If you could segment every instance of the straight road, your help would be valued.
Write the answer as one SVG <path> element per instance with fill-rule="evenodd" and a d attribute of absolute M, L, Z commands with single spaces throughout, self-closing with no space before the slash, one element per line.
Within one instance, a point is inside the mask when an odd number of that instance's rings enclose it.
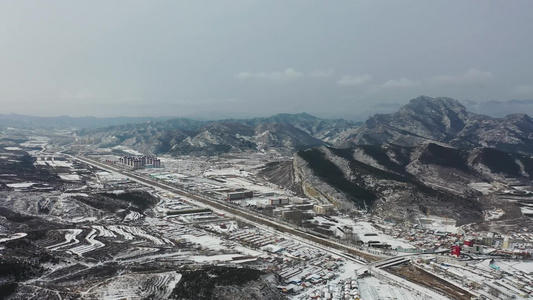
<path fill-rule="evenodd" d="M 358 263 L 365 263 L 361 260 L 372 261 L 376 261 L 383 258 L 361 251 L 358 249 L 317 236 L 311 234 L 291 227 L 287 225 L 278 223 L 265 217 L 259 216 L 249 212 L 235 208 L 215 200 L 212 200 L 200 195 L 194 194 L 176 187 L 135 174 L 131 171 L 125 170 L 119 167 L 112 166 L 90 158 L 79 156 L 72 156 L 74 158 L 91 165 L 110 171 L 116 172 L 149 186 L 156 187 L 184 196 L 199 202 L 204 205 L 214 209 L 214 210 L 230 214 L 238 217 L 253 224 L 259 224 L 281 232 L 291 234 L 317 244 L 327 247 L 345 252 L 356 257 L 351 257 L 351 260 L 357 260 Z"/>
<path fill-rule="evenodd" d="M 375 268 L 375 265 L 380 266 L 393 262 L 397 259 L 403 259 L 396 257 L 383 258 L 361 251 L 358 249 L 323 238 L 274 221 L 227 205 L 221 202 L 204 197 L 161 182 L 156 181 L 136 174 L 130 171 L 103 163 L 87 157 L 68 155 L 73 158 L 105 170 L 119 173 L 145 185 L 159 188 L 177 194 L 184 196 L 199 202 L 204 206 L 211 209 L 222 212 L 227 213 L 266 230 L 274 230 L 297 237 L 303 242 L 311 245 L 322 249 L 329 252 L 342 256 L 347 259 L 362 264 L 366 264 L 362 260 L 369 262 L 368 267 L 379 273 L 390 280 L 395 281 L 402 286 L 420 292 L 424 299 L 443 299 L 433 291 L 419 285 L 405 280 L 382 270 Z M 449 286 L 448 282 L 443 280 L 439 284 Z M 465 293 L 469 294 L 467 290 L 461 289 Z M 333 249 L 338 251 L 330 251 Z"/>

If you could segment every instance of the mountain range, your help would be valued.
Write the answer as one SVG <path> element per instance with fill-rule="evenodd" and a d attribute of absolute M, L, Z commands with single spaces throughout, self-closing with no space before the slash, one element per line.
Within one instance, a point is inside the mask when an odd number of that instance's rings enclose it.
<path fill-rule="evenodd" d="M 494 221 L 507 230 L 512 226 L 532 226 L 532 220 L 523 215 L 516 203 L 501 200 L 495 192 L 500 188 L 514 184 L 530 186 L 533 178 L 533 146 L 532 141 L 533 123 L 530 117 L 524 114 L 514 114 L 501 118 L 494 118 L 469 112 L 458 101 L 448 98 L 431 98 L 423 96 L 412 100 L 395 113 L 376 115 L 368 119 L 362 126 L 343 132 L 333 147 L 319 147 L 297 152 L 291 161 L 271 163 L 260 172 L 267 180 L 290 189 L 299 194 L 343 207 L 349 208 L 354 206 L 368 210 L 375 215 L 395 222 L 414 221 L 421 216 L 429 214 L 455 219 L 460 224 L 483 222 L 486 218 L 486 211 L 501 209 L 505 214 Z"/>
<path fill-rule="evenodd" d="M 94 129 L 86 129 L 75 132 L 78 141 L 86 141 L 108 147 L 119 145 L 127 146 L 145 153 L 181 155 L 216 155 L 233 151 L 276 149 L 290 153 L 295 151 L 318 146 L 333 144 L 341 133 L 360 127 L 360 123 L 339 119 L 331 120 L 318 118 L 305 113 L 298 114 L 279 114 L 271 117 L 248 119 L 231 119 L 215 121 L 199 121 L 182 118 L 158 122 L 148 122 L 137 124 L 130 124 Z"/>
<path fill-rule="evenodd" d="M 483 211 L 498 208 L 506 210 L 509 215 L 521 215 L 519 209 L 514 205 L 496 201 L 475 188 L 477 183 L 505 182 L 511 177 L 516 184 L 530 185 L 533 174 L 533 157 L 526 155 L 507 152 L 491 148 L 460 149 L 433 142 L 429 142 L 412 147 L 400 146 L 386 143 L 381 145 L 360 145 L 347 148 L 320 147 L 298 152 L 291 161 L 270 163 L 259 173 L 273 183 L 286 187 L 303 196 L 314 198 L 327 203 L 332 203 L 339 207 L 350 208 L 354 206 L 371 211 L 377 215 L 393 221 L 412 220 L 417 216 L 428 214 L 430 209 L 432 214 L 453 218 L 460 224 L 483 221 Z"/>
<path fill-rule="evenodd" d="M 232 151 L 277 149 L 288 153 L 319 146 L 333 146 L 337 148 L 345 148 L 357 145 L 374 145 L 389 144 L 411 147 L 432 141 L 463 149 L 482 147 L 491 148 L 524 154 L 533 153 L 533 121 L 527 114 L 511 114 L 499 119 L 470 112 L 459 101 L 446 97 L 434 98 L 422 96 L 414 99 L 393 114 L 377 114 L 369 118 L 364 124 L 340 119 L 321 119 L 305 113 L 295 114 L 281 114 L 270 117 L 249 119 L 230 119 L 214 121 L 200 121 L 182 118 L 167 120 L 84 129 L 76 132 L 76 137 L 83 142 L 84 140 L 104 146 L 124 145 L 146 153 L 180 155 L 188 154 L 197 155 L 216 155 Z"/>
<path fill-rule="evenodd" d="M 533 153 L 533 120 L 526 114 L 512 114 L 501 118 L 497 118 L 471 113 L 458 101 L 450 98 L 433 98 L 422 96 L 412 100 L 393 114 L 379 114 L 369 118 L 364 125 L 346 134 L 336 146 L 343 147 L 365 144 L 377 144 L 390 143 L 403 146 L 414 146 L 430 141 L 436 141 L 456 147 L 468 149 L 478 147 L 489 147 L 514 152 Z"/>
<path fill-rule="evenodd" d="M 268 180 L 302 195 L 347 208 L 359 207 L 381 217 L 394 221 L 413 220 L 418 216 L 429 213 L 452 218 L 461 224 L 483 221 L 485 211 L 500 208 L 505 212 L 502 219 L 522 220 L 523 216 L 517 206 L 498 199 L 476 187 L 478 183 L 507 185 L 509 181 L 529 186 L 533 176 L 533 121 L 527 114 L 513 114 L 500 118 L 491 117 L 470 112 L 458 101 L 450 98 L 421 96 L 414 99 L 394 113 L 373 115 L 364 124 L 338 119 L 334 120 L 322 119 L 306 114 L 282 114 L 266 118 L 244 119 L 232 119 L 217 121 L 198 121 L 187 119 L 175 119 L 80 130 L 75 133 L 79 143 L 86 142 L 108 147 L 122 145 L 147 153 L 179 155 L 215 155 L 228 152 L 250 150 L 263 151 L 271 149 L 293 155 L 293 159 L 269 164 L 259 173 Z"/>
<path fill-rule="evenodd" d="M 69 130 L 85 128 L 94 128 L 131 123 L 135 123 L 151 121 L 160 121 L 170 119 L 169 117 L 161 117 L 157 118 L 149 117 L 116 117 L 112 118 L 82 117 L 58 116 L 60 117 L 42 117 L 13 114 L 0 114 L 0 129 L 9 127 L 23 129 L 33 129 L 37 128 L 44 129 L 65 129 Z"/>

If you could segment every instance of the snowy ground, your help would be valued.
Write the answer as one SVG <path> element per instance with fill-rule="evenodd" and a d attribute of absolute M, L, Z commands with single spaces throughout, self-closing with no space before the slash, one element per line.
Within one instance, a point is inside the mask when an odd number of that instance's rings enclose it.
<path fill-rule="evenodd" d="M 477 183 L 472 183 L 468 184 L 468 186 L 486 195 L 494 191 L 495 191 L 495 187 L 491 183 L 481 182 L 475 182 Z"/>
<path fill-rule="evenodd" d="M 436 232 L 444 232 L 457 233 L 459 229 L 456 225 L 456 220 L 449 218 L 444 218 L 432 215 L 427 216 L 429 217 L 419 218 L 419 223 L 422 229 L 432 230 Z"/>
<path fill-rule="evenodd" d="M 48 166 L 54 168 L 72 168 L 73 166 L 72 162 L 65 160 L 57 159 L 53 157 L 41 156 L 43 157 L 38 157 L 34 164 L 37 166 Z"/>
<path fill-rule="evenodd" d="M 398 299 L 411 300 L 420 299 L 419 295 L 414 295 L 409 291 L 403 288 L 395 286 L 385 283 L 374 277 L 366 277 L 368 278 L 360 279 L 357 281 L 361 298 L 366 300 L 391 299 Z"/>
<path fill-rule="evenodd" d="M 5 184 L 9 187 L 16 188 L 27 188 L 32 186 L 36 184 L 37 183 L 29 182 L 25 182 L 21 183 L 15 183 Z"/>
<path fill-rule="evenodd" d="M 482 295 L 489 299 L 493 299 L 491 291 L 497 290 L 505 298 L 524 299 L 523 297 L 528 289 L 532 291 L 533 279 L 529 274 L 533 273 L 533 262 L 504 260 L 496 259 L 492 262 L 492 259 L 464 262 L 459 261 L 455 262 L 442 263 L 419 264 L 419 266 L 449 282 L 466 289 L 472 286 L 477 287 L 471 292 Z"/>
<path fill-rule="evenodd" d="M 494 210 L 490 210 L 484 211 L 484 217 L 485 221 L 496 220 L 503 216 L 506 213 L 501 209 L 496 209 Z"/>
<path fill-rule="evenodd" d="M 58 174 L 59 177 L 64 180 L 69 181 L 80 181 L 81 179 L 81 178 L 78 174 L 74 174 L 62 173 L 63 174 Z"/>
<path fill-rule="evenodd" d="M 126 176 L 116 173 L 112 172 L 102 171 L 100 172 L 96 172 L 95 174 L 99 181 L 103 182 L 107 182 L 126 181 L 128 178 Z"/>
<path fill-rule="evenodd" d="M 85 295 L 88 297 L 95 297 L 99 299 L 112 300 L 128 299 L 132 300 L 141 299 L 167 299 L 170 295 L 175 286 L 181 278 L 181 274 L 174 272 L 164 272 L 166 273 L 146 274 L 127 274 L 115 277 L 113 280 L 89 290 Z"/>
<path fill-rule="evenodd" d="M 26 234 L 28 233 L 15 233 L 8 236 L 4 237 L 1 237 L 5 235 L 0 235 L 0 243 L 2 243 L 8 241 L 22 238 L 28 235 Z"/>
<path fill-rule="evenodd" d="M 121 151 L 128 153 L 132 155 L 136 155 L 138 156 L 145 155 L 142 153 L 127 147 L 118 145 L 110 149 L 122 150 Z"/>
<path fill-rule="evenodd" d="M 520 208 L 523 214 L 526 214 L 533 215 L 533 208 L 529 207 L 526 207 L 524 206 Z"/>
<path fill-rule="evenodd" d="M 113 259 L 129 263 L 172 261 L 179 263 L 183 261 L 207 264 L 225 264 L 254 260 L 274 269 L 288 280 L 303 280 L 304 291 L 294 298 L 321 296 L 341 292 L 345 295 L 356 296 L 356 284 L 363 299 L 395 298 L 402 299 L 418 299 L 409 290 L 380 278 L 367 278 L 357 282 L 355 271 L 360 269 L 363 265 L 324 247 L 317 246 L 277 232 L 256 228 L 239 228 L 237 222 L 217 213 L 208 212 L 177 214 L 189 209 L 196 209 L 200 207 L 188 198 L 160 191 L 158 197 L 160 201 L 154 213 L 130 211 L 111 221 L 91 216 L 72 217 L 71 222 L 80 222 L 68 230 L 59 229 L 59 239 L 48 245 L 48 249 L 55 252 L 67 252 L 82 258 L 98 252 L 107 252 L 111 245 L 128 245 L 126 249 L 113 253 Z M 166 169 L 157 171 L 159 179 L 189 180 L 200 189 L 216 187 L 242 188 L 262 193 L 289 194 L 277 187 L 256 182 L 255 168 L 263 162 L 258 155 L 250 160 L 225 158 L 184 160 L 172 158 L 165 158 Z M 153 290 L 145 290 L 144 286 L 158 289 L 163 285 L 173 287 L 181 275 L 175 273 L 131 274 L 126 272 L 86 290 L 86 296 L 101 299 L 141 299 L 154 295 Z M 330 224 L 331 228 L 346 226 L 351 227 L 363 242 L 378 240 L 395 248 L 415 248 L 406 241 L 384 233 L 384 225 L 380 227 L 369 221 L 358 221 L 345 216 L 335 216 L 330 219 L 314 217 L 319 224 Z M 453 231 L 454 225 L 444 219 L 431 216 L 426 225 L 439 230 Z M 124 176 L 109 172 L 97 172 L 99 181 L 126 181 Z M 247 205 L 265 201 L 270 197 L 243 200 Z M 64 173 L 62 178 L 66 180 L 80 180 L 69 173 Z M 160 297 L 166 298 L 171 288 L 161 288 Z M 138 170 L 144 174 L 154 174 L 154 170 Z M 63 202 L 69 197 L 60 195 L 58 201 Z M 186 248 L 176 249 L 176 244 Z M 54 159 L 53 166 L 58 165 Z M 224 183 L 212 179 L 218 179 Z"/>
<path fill-rule="evenodd" d="M 337 227 L 348 226 L 353 228 L 353 232 L 357 235 L 362 242 L 367 243 L 370 241 L 378 241 L 382 243 L 391 245 L 392 249 L 398 248 L 400 247 L 404 249 L 411 249 L 415 247 L 407 242 L 399 238 L 396 238 L 386 234 L 383 234 L 381 230 L 375 227 L 372 223 L 364 221 L 356 221 L 350 218 L 337 216 L 330 217 L 338 223 L 333 222 L 320 216 L 317 216 L 313 218 L 312 222 L 316 221 L 318 224 L 325 225 L 329 225 L 333 232 L 336 232 L 335 228 Z"/>
<path fill-rule="evenodd" d="M 505 271 L 512 274 L 517 272 L 518 271 L 523 272 L 527 274 L 533 274 L 533 261 L 513 261 L 497 260 L 495 263 L 496 266 L 500 267 L 502 271 Z"/>

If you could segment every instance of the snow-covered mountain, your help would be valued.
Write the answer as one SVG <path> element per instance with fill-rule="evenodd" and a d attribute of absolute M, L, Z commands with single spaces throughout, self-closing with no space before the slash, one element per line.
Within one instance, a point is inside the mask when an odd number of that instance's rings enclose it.
<path fill-rule="evenodd" d="M 273 148 L 290 153 L 296 151 L 318 146 L 327 145 L 337 141 L 336 138 L 342 133 L 360 126 L 360 123 L 340 119 L 332 120 L 318 118 L 305 113 L 299 114 L 281 114 L 266 118 L 244 119 L 233 119 L 217 121 L 198 121 L 186 119 L 177 119 L 160 122 L 151 122 L 77 131 L 77 137 L 79 141 L 85 140 L 105 146 L 124 145 L 143 152 L 156 154 L 167 153 L 175 155 L 189 154 L 196 155 L 215 155 L 233 151 L 254 150 L 265 150 Z"/>
<path fill-rule="evenodd" d="M 467 149 L 478 147 L 486 147 L 521 153 L 533 153 L 533 120 L 525 114 L 509 115 L 503 118 L 495 118 L 469 112 L 459 101 L 449 98 L 432 98 L 421 95 L 392 114 L 378 114 L 371 117 L 363 124 L 341 119 L 321 119 L 305 113 L 295 114 L 280 114 L 270 117 L 247 119 L 231 119 L 215 121 L 201 121 L 182 118 L 163 121 L 150 121 L 142 123 L 120 125 L 93 129 L 84 129 L 77 131 L 76 136 L 79 142 L 95 143 L 104 146 L 124 145 L 145 153 L 181 155 L 216 155 L 233 151 L 274 149 L 288 153 L 319 146 L 334 146 L 339 149 L 358 145 L 379 145 L 387 143 L 403 146 L 414 146 L 433 141 L 456 147 Z"/>
<path fill-rule="evenodd" d="M 41 117 L 13 114 L 0 114 L 0 129 L 10 127 L 22 129 L 64 129 L 69 130 L 85 128 L 94 128 L 132 123 L 136 123 L 152 121 L 162 121 L 170 119 L 172 117 L 123 117 L 101 118 L 87 116 L 89 117 L 72 117 L 68 116 L 50 117 Z"/>
<path fill-rule="evenodd" d="M 497 118 L 471 113 L 458 101 L 450 98 L 433 98 L 422 96 L 412 100 L 398 111 L 392 114 L 379 114 L 369 118 L 363 126 L 344 133 L 338 139 L 337 147 L 347 147 L 355 145 L 376 145 L 388 143 L 404 146 L 414 146 L 430 141 L 435 141 L 466 149 L 477 147 L 489 147 L 508 151 L 526 153 L 533 153 L 533 120 L 525 114 L 514 114 L 501 118 Z"/>
<path fill-rule="evenodd" d="M 476 222 L 482 220 L 482 212 L 499 203 L 488 202 L 484 195 L 473 187 L 478 182 L 504 182 L 509 176 L 528 185 L 533 178 L 533 157 L 511 153 L 491 148 L 479 148 L 468 150 L 454 148 L 447 145 L 430 142 L 413 147 L 400 146 L 390 144 L 357 146 L 341 149 L 329 147 L 320 147 L 298 152 L 291 161 L 274 163 L 267 166 L 262 172 L 265 177 L 276 184 L 284 186 L 306 196 L 318 199 L 326 203 L 332 203 L 340 207 L 354 207 L 365 208 L 382 217 L 397 221 L 410 220 L 427 213 L 429 207 L 432 214 L 454 218 L 461 223 Z"/>

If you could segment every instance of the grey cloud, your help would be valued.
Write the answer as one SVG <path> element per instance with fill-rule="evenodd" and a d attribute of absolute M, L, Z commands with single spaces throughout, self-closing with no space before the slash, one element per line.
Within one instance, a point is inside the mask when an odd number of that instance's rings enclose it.
<path fill-rule="evenodd" d="M 512 88 L 512 92 L 519 95 L 526 96 L 533 96 L 533 85 L 520 85 Z"/>
<path fill-rule="evenodd" d="M 310 73 L 309 74 L 310 77 L 319 78 L 325 78 L 332 77 L 334 74 L 334 70 L 331 69 L 327 70 L 317 70 L 319 69 L 315 70 Z"/>
<path fill-rule="evenodd" d="M 477 84 L 490 83 L 495 78 L 491 72 L 482 71 L 475 69 L 471 68 L 462 74 L 456 75 L 441 75 L 432 77 L 428 79 L 428 82 L 432 84 L 450 85 L 473 84 Z"/>
<path fill-rule="evenodd" d="M 372 80 L 372 76 L 371 75 L 367 75 L 353 76 L 344 75 L 338 82 L 337 80 L 337 85 L 342 86 L 360 86 L 365 84 L 371 81 Z"/>
<path fill-rule="evenodd" d="M 242 80 L 246 80 L 250 79 L 261 80 L 273 81 L 278 82 L 289 81 L 301 78 L 304 74 L 292 68 L 288 68 L 283 71 L 265 72 L 242 72 L 237 74 L 236 77 Z"/>
<path fill-rule="evenodd" d="M 532 97 L 533 67 L 531 34 L 533 1 L 523 0 L 509 1 L 503 10 L 500 2 L 477 0 L 393 1 L 362 1 L 340 0 L 334 4 L 312 1 L 263 1 L 233 0 L 228 2 L 210 1 L 163 1 L 121 0 L 67 1 L 59 0 L 0 1 L 1 38 L 0 51 L 0 112 L 53 116 L 59 114 L 108 116 L 119 115 L 140 116 L 208 114 L 229 117 L 261 116 L 282 112 L 314 112 L 320 116 L 361 118 L 375 111 L 374 103 L 405 103 L 418 95 L 445 96 L 479 102 Z"/>
<path fill-rule="evenodd" d="M 420 85 L 420 82 L 403 77 L 397 80 L 395 79 L 391 79 L 387 81 L 380 86 L 383 88 L 404 88 L 415 87 Z"/>

